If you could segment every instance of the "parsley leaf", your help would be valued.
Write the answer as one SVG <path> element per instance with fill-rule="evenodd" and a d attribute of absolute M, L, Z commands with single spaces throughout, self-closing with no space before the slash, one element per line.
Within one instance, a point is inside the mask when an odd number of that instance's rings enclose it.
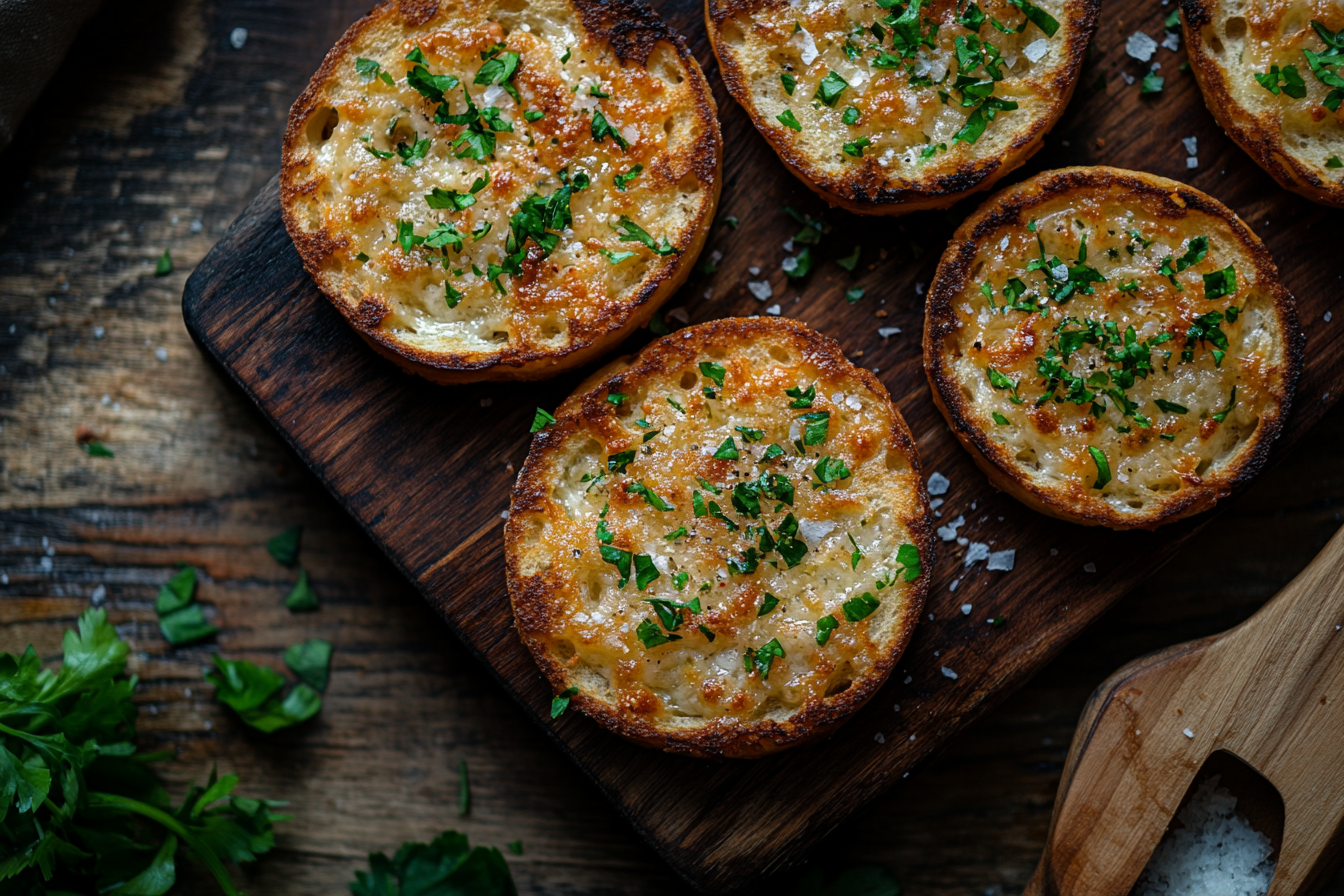
<path fill-rule="evenodd" d="M 217 669 L 205 672 L 205 679 L 216 686 L 218 699 L 233 709 L 246 724 L 261 731 L 268 733 L 303 722 L 317 714 L 321 707 L 321 697 L 307 684 L 297 683 L 287 695 L 281 696 L 285 682 L 282 676 L 270 669 L 257 666 L 246 660 L 228 660 L 216 653 L 212 658 Z"/>
<path fill-rule="evenodd" d="M 611 125 L 600 109 L 594 109 L 590 132 L 594 141 L 601 143 L 604 138 L 609 137 L 624 151 L 628 150 L 630 145 L 618 129 Z"/>
<path fill-rule="evenodd" d="M 636 629 L 636 635 L 646 649 L 650 649 L 681 639 L 681 635 L 665 634 L 652 620 L 644 619 Z"/>
<path fill-rule="evenodd" d="M 1110 466 L 1107 457 L 1100 449 L 1093 446 L 1088 446 L 1088 451 L 1093 460 L 1098 472 L 1097 478 L 1092 487 L 1096 489 L 1102 489 L 1111 480 L 1112 476 Z"/>
<path fill-rule="evenodd" d="M 643 165 L 637 163 L 630 168 L 626 173 L 615 175 L 613 179 L 618 190 L 623 192 L 627 190 L 628 185 L 639 176 L 643 171 Z"/>
<path fill-rule="evenodd" d="M 566 710 L 569 705 L 571 698 L 579 693 L 578 686 L 570 686 L 553 698 L 551 706 L 550 718 L 554 719 L 558 717 Z"/>
<path fill-rule="evenodd" d="M 319 609 L 318 599 L 309 582 L 308 573 L 301 566 L 299 578 L 285 601 L 286 607 L 292 611 L 310 611 Z"/>
<path fill-rule="evenodd" d="M 820 81 L 814 97 L 828 107 L 834 107 L 844 90 L 849 87 L 848 82 L 836 72 L 828 70 L 828 74 Z"/>
<path fill-rule="evenodd" d="M 781 82 L 788 96 L 792 96 L 796 88 L 796 80 L 794 76 L 788 73 L 779 75 Z"/>
<path fill-rule="evenodd" d="M 1263 87 L 1276 96 L 1282 94 L 1300 100 L 1306 96 L 1307 90 L 1305 83 L 1296 67 L 1292 65 L 1285 66 L 1281 69 L 1278 65 L 1272 65 L 1265 73 L 1254 73 L 1255 80 Z"/>
<path fill-rule="evenodd" d="M 796 131 L 801 132 L 802 128 L 801 124 L 797 119 L 792 110 L 787 109 L 777 116 L 777 120 L 789 128 Z"/>
<path fill-rule="evenodd" d="M 1236 273 L 1232 264 L 1226 268 L 1203 275 L 1203 281 L 1205 289 L 1205 299 L 1212 300 L 1236 293 L 1237 287 Z"/>
<path fill-rule="evenodd" d="M 332 651 L 331 643 L 322 639 L 313 638 L 287 648 L 283 656 L 286 666 L 302 681 L 318 691 L 325 691 L 329 682 Z"/>
<path fill-rule="evenodd" d="M 814 383 L 804 390 L 800 387 L 793 387 L 785 390 L 785 394 L 793 400 L 789 403 L 789 407 L 793 409 L 802 409 L 812 407 L 816 394 L 816 384 Z"/>
<path fill-rule="evenodd" d="M 843 603 L 842 609 L 847 620 L 852 623 L 858 622 L 870 615 L 879 607 L 880 601 L 869 592 L 864 593 Z"/>
<path fill-rule="evenodd" d="M 542 408 L 538 407 L 535 414 L 530 429 L 530 433 L 536 433 L 548 426 L 556 422 L 556 418 Z"/>
<path fill-rule="evenodd" d="M 830 412 L 826 411 L 820 411 L 804 415 L 796 419 L 804 424 L 803 433 L 803 439 L 804 445 L 810 446 L 824 443 L 828 436 Z"/>
<path fill-rule="evenodd" d="M 637 481 L 627 484 L 626 489 L 627 493 L 642 496 L 648 505 L 661 512 L 673 511 L 676 508 L 668 503 L 642 482 Z"/>
<path fill-rule="evenodd" d="M 839 627 L 839 622 L 832 616 L 828 615 L 817 620 L 815 638 L 818 645 L 823 646 L 827 643 L 834 630 Z"/>
<path fill-rule="evenodd" d="M 636 241 L 641 243 L 658 255 L 664 257 L 675 254 L 680 254 L 680 250 L 670 245 L 665 236 L 660 244 L 640 226 L 626 216 L 622 215 L 617 226 L 625 231 L 617 230 L 620 242 L 629 242 Z"/>
<path fill-rule="evenodd" d="M 747 648 L 744 654 L 744 665 L 748 673 L 755 671 L 763 682 L 768 679 L 773 662 L 776 657 L 785 658 L 785 652 L 776 637 L 759 648 Z"/>
<path fill-rule="evenodd" d="M 369 854 L 369 872 L 358 870 L 349 886 L 352 896 L 410 896 L 414 894 L 451 894 L 463 896 L 515 896 L 517 891 L 506 860 L 497 848 L 470 847 L 467 836 L 449 829 L 428 844 L 411 842 L 403 843 L 391 859 L 381 852 Z M 568 704 L 569 697 L 577 694 L 577 688 L 570 688 L 553 701 L 552 718 L 558 716 Z M 554 704 L 563 699 L 564 703 L 556 710 Z"/>

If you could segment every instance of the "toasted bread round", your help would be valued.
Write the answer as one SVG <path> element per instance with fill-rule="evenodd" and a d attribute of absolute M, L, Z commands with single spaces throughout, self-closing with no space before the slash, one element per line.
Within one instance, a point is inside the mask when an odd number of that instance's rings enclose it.
<path fill-rule="evenodd" d="M 942 258 L 929 294 L 924 339 L 925 367 L 937 402 L 953 430 L 995 486 L 1043 513 L 1089 525 L 1150 529 L 1205 510 L 1258 472 L 1285 419 L 1301 363 L 1301 340 L 1293 304 L 1263 243 L 1227 207 L 1197 190 L 1162 177 L 1098 166 L 1045 172 L 993 196 L 958 229 Z"/>
<path fill-rule="evenodd" d="M 838 344 L 800 324 L 783 319 L 727 319 L 683 329 L 596 374 L 557 409 L 555 423 L 538 432 L 514 490 L 506 532 L 508 585 L 519 632 L 555 690 L 603 725 L 644 745 L 696 756 L 757 757 L 821 736 L 840 724 L 875 693 L 906 646 L 924 601 L 933 554 L 928 501 L 912 436 L 879 380 L 848 362 Z"/>
<path fill-rule="evenodd" d="M 827 202 L 858 213 L 891 215 L 948 206 L 973 191 L 986 189 L 1034 155 L 1070 100 L 1099 11 L 1100 0 L 1045 0 L 1015 4 L 1009 0 L 916 0 L 884 7 L 870 0 L 801 5 L 783 0 L 706 0 L 707 28 L 726 86 L 789 168 Z"/>
<path fill-rule="evenodd" d="M 1284 187 L 1320 203 L 1344 207 L 1344 71 L 1344 7 L 1330 0 L 1273 0 L 1252 4 L 1222 0 L 1180 0 L 1189 60 L 1210 111 L 1229 136 Z"/>
<path fill-rule="evenodd" d="M 281 186 L 285 222 L 309 272 L 346 319 L 374 348 L 407 370 L 441 383 L 544 378 L 595 357 L 643 324 L 687 277 L 708 233 L 719 194 L 722 147 L 715 106 L 702 72 L 680 38 L 638 0 L 388 0 L 347 30 L 292 108 L 284 141 Z"/>

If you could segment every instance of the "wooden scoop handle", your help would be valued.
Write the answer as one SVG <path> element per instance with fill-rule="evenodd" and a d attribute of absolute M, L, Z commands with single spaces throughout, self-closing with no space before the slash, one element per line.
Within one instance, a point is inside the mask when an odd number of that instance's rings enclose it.
<path fill-rule="evenodd" d="M 1340 836 L 1344 810 L 1344 628 L 1344 529 L 1340 530 L 1311 564 L 1252 618 L 1223 635 L 1177 646 L 1129 664 L 1103 683 L 1086 708 L 1067 761 L 1044 854 L 1026 893 L 1038 896 L 1122 896 L 1130 891 L 1194 778 L 1211 753 L 1222 749 L 1263 773 L 1284 799 L 1284 838 L 1269 896 L 1297 894 L 1318 881 L 1335 859 L 1329 848 Z"/>

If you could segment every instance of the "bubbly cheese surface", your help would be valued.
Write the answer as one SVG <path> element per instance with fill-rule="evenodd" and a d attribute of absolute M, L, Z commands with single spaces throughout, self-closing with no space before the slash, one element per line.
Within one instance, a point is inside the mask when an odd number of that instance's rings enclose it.
<path fill-rule="evenodd" d="M 1224 220 L 1195 210 L 1181 220 L 1158 215 L 1120 190 L 1090 189 L 1047 200 L 1023 213 L 1021 219 L 981 233 L 966 284 L 952 300 L 956 326 L 940 348 L 956 392 L 942 396 L 1001 450 L 1001 460 L 1029 482 L 1081 510 L 1108 509 L 1121 518 L 1151 511 L 1158 501 L 1201 486 L 1236 462 L 1267 412 L 1277 418 L 1281 410 L 1286 341 L 1272 291 Z"/>
<path fill-rule="evenodd" d="M 521 533 L 521 574 L 544 580 L 549 607 L 537 633 L 580 692 L 663 727 L 693 729 L 712 721 L 784 720 L 804 706 L 817 705 L 894 660 L 891 650 L 908 636 L 911 595 L 922 594 L 920 551 L 912 528 L 927 512 L 908 449 L 894 440 L 890 398 L 858 378 L 845 360 L 816 359 L 792 343 L 764 340 L 751 345 L 710 345 L 659 376 L 616 378 L 618 400 L 606 388 L 588 395 L 581 416 L 570 402 L 558 413 L 564 441 L 530 462 L 523 477 L 544 476 L 547 497 L 539 507 L 516 504 L 509 526 Z"/>
<path fill-rule="evenodd" d="M 878 184 L 865 174 L 866 186 L 899 186 L 904 182 L 953 173 L 970 161 L 998 154 L 1015 138 L 1058 111 L 1051 80 L 1070 63 L 1069 41 L 1079 27 L 1067 14 L 1065 0 L 1031 2 L 1032 20 L 1008 0 L 989 0 L 971 5 L 951 0 L 883 6 L 862 0 L 802 0 L 790 3 L 739 3 L 711 0 L 711 16 L 722 17 L 716 45 L 734 56 L 762 124 L 778 139 L 794 143 L 820 171 L 833 178 L 851 178 L 877 164 Z"/>
<path fill-rule="evenodd" d="M 713 192 L 702 156 L 717 147 L 712 121 L 705 121 L 703 78 L 691 73 L 671 42 L 655 44 L 645 66 L 622 60 L 605 40 L 586 31 L 572 8 L 562 1 L 525 4 L 444 4 L 433 20 L 416 28 L 367 28 L 335 59 L 319 105 L 307 124 L 302 194 L 294 198 L 295 216 L 306 232 L 323 235 L 323 272 L 352 309 L 371 299 L 381 315 L 378 331 L 415 351 L 480 355 L 504 352 L 559 352 L 585 343 L 627 317 L 644 284 L 655 282 L 681 261 Z"/>

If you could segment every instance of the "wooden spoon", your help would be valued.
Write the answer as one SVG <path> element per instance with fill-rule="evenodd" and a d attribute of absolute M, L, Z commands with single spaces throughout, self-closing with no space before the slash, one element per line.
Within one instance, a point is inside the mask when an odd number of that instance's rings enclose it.
<path fill-rule="evenodd" d="M 1123 667 L 1098 688 L 1085 708 L 1067 758 L 1044 853 L 1024 896 L 1123 896 L 1131 890 L 1201 769 L 1220 767 L 1241 811 L 1274 841 L 1279 828 L 1270 818 L 1282 812 L 1281 842 L 1275 842 L 1278 862 L 1268 896 L 1306 893 L 1326 881 L 1344 853 L 1344 632 L 1344 532 L 1341 528 L 1308 567 L 1250 619 L 1226 633 L 1163 650 Z M 1265 786 L 1254 773 L 1239 776 L 1228 754 L 1245 763 L 1273 786 Z"/>

